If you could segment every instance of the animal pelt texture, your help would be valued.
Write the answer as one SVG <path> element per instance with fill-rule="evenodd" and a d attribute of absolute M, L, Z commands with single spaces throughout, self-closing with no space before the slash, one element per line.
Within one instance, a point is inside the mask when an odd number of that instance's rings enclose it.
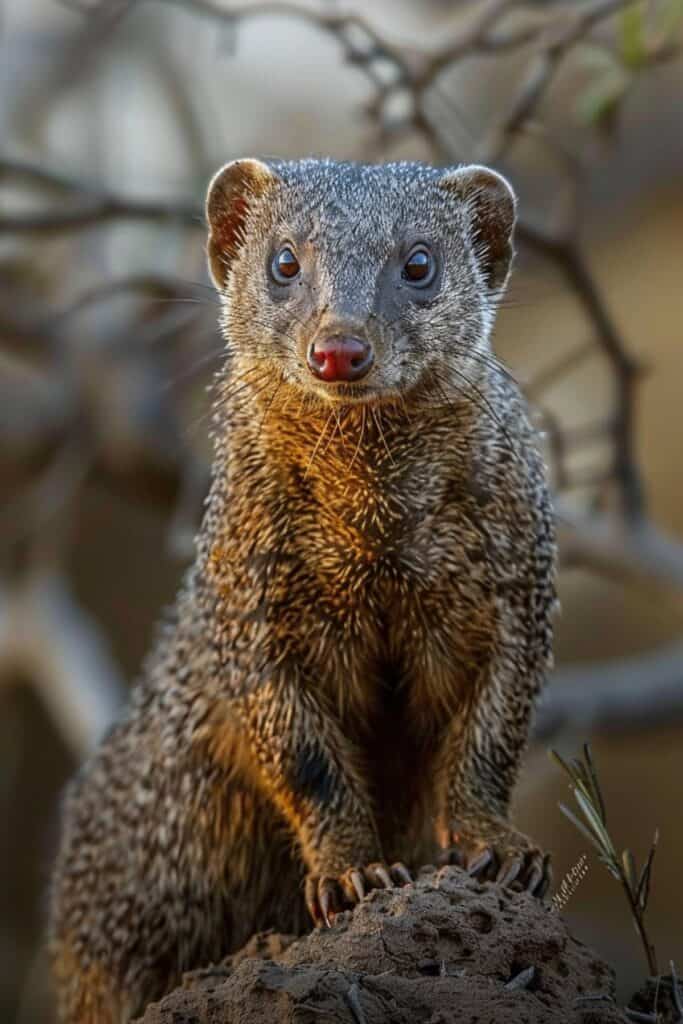
<path fill-rule="evenodd" d="M 195 561 L 126 712 L 68 790 L 52 895 L 51 948 L 63 1019 L 70 1024 L 124 1024 L 177 983 L 182 972 L 228 954 L 264 927 L 299 933 L 357 902 L 364 890 L 398 884 L 441 853 L 480 875 L 522 885 L 541 897 L 549 884 L 547 857 L 509 821 L 509 805 L 535 702 L 551 664 L 555 553 L 553 518 L 543 466 L 522 395 L 490 349 L 490 332 L 512 258 L 514 197 L 501 176 L 480 167 L 441 170 L 412 163 L 370 167 L 314 160 L 269 164 L 251 160 L 231 163 L 213 180 L 208 201 L 210 267 L 221 298 L 227 370 L 216 386 L 213 479 Z M 374 358 L 366 377 L 343 383 L 321 379 L 309 367 L 311 346 L 350 337 Z M 428 276 L 415 282 L 405 273 L 414 252 L 427 259 Z M 285 252 L 288 278 L 275 267 Z"/>
<path fill-rule="evenodd" d="M 589 950 L 571 937 L 559 916 L 527 895 L 505 892 L 496 886 L 478 884 L 453 867 L 424 874 L 416 885 L 390 892 L 375 891 L 352 913 L 346 912 L 332 931 L 319 931 L 293 943 L 291 938 L 272 934 L 254 939 L 244 950 L 217 967 L 186 976 L 184 986 L 147 1011 L 142 1024 L 316 1024 L 474 1024 L 621 1024 L 627 1019 L 614 1004 L 613 972 Z"/>

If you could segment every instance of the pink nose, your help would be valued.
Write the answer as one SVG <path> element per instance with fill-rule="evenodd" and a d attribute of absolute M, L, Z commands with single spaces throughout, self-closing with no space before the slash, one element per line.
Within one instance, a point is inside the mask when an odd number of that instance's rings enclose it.
<path fill-rule="evenodd" d="M 372 348 L 369 342 L 353 337 L 336 336 L 325 340 L 313 342 L 309 348 L 307 360 L 311 372 L 317 377 L 327 382 L 344 381 L 355 381 L 365 376 L 371 368 L 374 357 Z"/>

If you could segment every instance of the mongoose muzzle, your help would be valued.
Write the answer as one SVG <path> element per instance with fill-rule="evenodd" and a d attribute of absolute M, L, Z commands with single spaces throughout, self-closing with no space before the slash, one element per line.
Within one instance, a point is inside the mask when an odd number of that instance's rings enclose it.
<path fill-rule="evenodd" d="M 327 382 L 350 382 L 362 379 L 371 369 L 374 359 L 373 346 L 365 339 L 342 336 L 334 336 L 326 340 L 312 342 L 308 352 L 308 364 L 313 374 L 318 378 Z"/>

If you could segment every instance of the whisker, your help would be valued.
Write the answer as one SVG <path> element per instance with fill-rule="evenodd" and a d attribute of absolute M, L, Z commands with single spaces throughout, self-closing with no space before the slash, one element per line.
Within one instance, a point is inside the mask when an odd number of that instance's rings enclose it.
<path fill-rule="evenodd" d="M 206 297 L 200 297 L 179 296 L 177 297 L 155 297 L 152 301 L 154 305 L 183 304 L 195 304 L 205 306 L 213 306 L 220 307 L 220 301 L 212 301 Z"/>
<path fill-rule="evenodd" d="M 182 283 L 193 288 L 199 288 L 209 292 L 218 298 L 219 294 L 213 284 L 209 284 L 205 282 L 202 282 L 187 278 L 181 277 L 177 279 Z"/>
<path fill-rule="evenodd" d="M 379 435 L 382 441 L 388 456 L 393 466 L 396 465 L 386 440 L 381 424 L 381 413 L 375 406 L 371 406 L 371 410 L 373 418 L 377 426 Z"/>
<path fill-rule="evenodd" d="M 335 408 L 333 407 L 332 411 L 334 415 L 335 421 L 332 431 L 329 438 L 321 452 L 321 457 L 324 458 L 336 434 L 337 429 L 339 426 L 339 419 Z"/>
<path fill-rule="evenodd" d="M 460 349 L 467 357 L 491 369 L 518 387 L 519 383 L 514 374 L 494 355 L 468 350 L 463 345 Z"/>
<path fill-rule="evenodd" d="M 259 381 L 259 376 L 262 372 L 260 367 L 252 367 L 251 369 L 231 379 L 229 384 L 224 390 L 219 397 L 219 404 L 224 405 L 229 401 L 233 400 L 237 395 Z M 264 384 L 268 384 L 267 380 Z"/>
<path fill-rule="evenodd" d="M 250 326 L 260 327 L 266 334 L 271 334 L 277 337 L 285 338 L 286 339 L 296 346 L 297 344 L 297 339 L 290 333 L 274 327 L 273 325 L 254 317 L 250 319 Z"/>
<path fill-rule="evenodd" d="M 203 413 L 190 425 L 192 429 L 195 429 L 206 419 L 213 416 L 220 416 L 224 411 L 228 403 L 233 396 L 229 396 L 226 398 L 222 398 Z M 272 385 L 271 380 L 266 380 L 260 387 L 256 387 L 254 382 L 246 382 L 238 391 L 250 388 L 255 397 L 267 391 Z"/>
<path fill-rule="evenodd" d="M 345 448 L 346 443 L 342 427 L 342 419 L 336 407 L 333 407 L 335 412 L 335 418 L 337 422 L 337 425 L 342 443 Z"/>
<path fill-rule="evenodd" d="M 333 412 L 331 409 L 314 447 L 303 475 L 305 480 L 308 474 L 308 473 L 312 466 L 315 456 L 326 433 L 329 424 L 332 418 Z"/>
<path fill-rule="evenodd" d="M 485 411 L 501 431 L 506 443 L 507 451 L 516 459 L 520 459 L 513 441 L 502 420 L 497 413 L 488 398 L 474 382 L 461 371 L 451 367 L 451 370 L 470 387 L 482 404 Z M 465 397 L 471 401 L 471 397 L 465 393 Z"/>
<path fill-rule="evenodd" d="M 160 393 L 166 393 L 179 383 L 184 382 L 196 376 L 200 370 L 219 358 L 225 353 L 223 344 L 220 347 L 206 353 L 197 359 L 188 367 L 160 383 L 159 388 Z"/>
<path fill-rule="evenodd" d="M 272 395 L 266 405 L 266 407 L 257 432 L 260 437 L 268 415 L 274 403 L 276 397 L 284 381 L 282 373 L 278 382 Z"/>
<path fill-rule="evenodd" d="M 365 431 L 366 419 L 366 406 L 362 406 L 361 411 L 361 426 L 357 443 L 350 463 L 347 469 L 347 487 L 345 488 L 344 495 L 346 495 L 351 482 L 351 472 L 361 449 Z"/>

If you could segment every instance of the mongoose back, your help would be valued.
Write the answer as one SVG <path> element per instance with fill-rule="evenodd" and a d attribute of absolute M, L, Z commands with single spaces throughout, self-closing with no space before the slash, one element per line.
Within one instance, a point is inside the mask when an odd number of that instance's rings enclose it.
<path fill-rule="evenodd" d="M 50 946 L 62 1020 L 68 1024 L 124 1024 L 180 981 L 181 972 L 222 957 L 261 928 L 301 933 L 310 920 L 326 926 L 373 887 L 407 884 L 414 869 L 441 856 L 479 876 L 543 895 L 549 880 L 548 858 L 509 823 L 509 803 L 534 704 L 551 662 L 555 543 L 544 469 L 518 388 L 491 352 L 490 333 L 513 258 L 514 195 L 503 177 L 479 165 L 440 169 L 412 162 L 375 166 L 310 159 L 294 162 L 247 159 L 231 162 L 212 179 L 207 202 L 209 267 L 221 300 L 227 366 L 216 384 L 213 478 L 193 566 L 124 715 L 69 787 L 63 810 L 63 835 L 52 886 Z"/>

